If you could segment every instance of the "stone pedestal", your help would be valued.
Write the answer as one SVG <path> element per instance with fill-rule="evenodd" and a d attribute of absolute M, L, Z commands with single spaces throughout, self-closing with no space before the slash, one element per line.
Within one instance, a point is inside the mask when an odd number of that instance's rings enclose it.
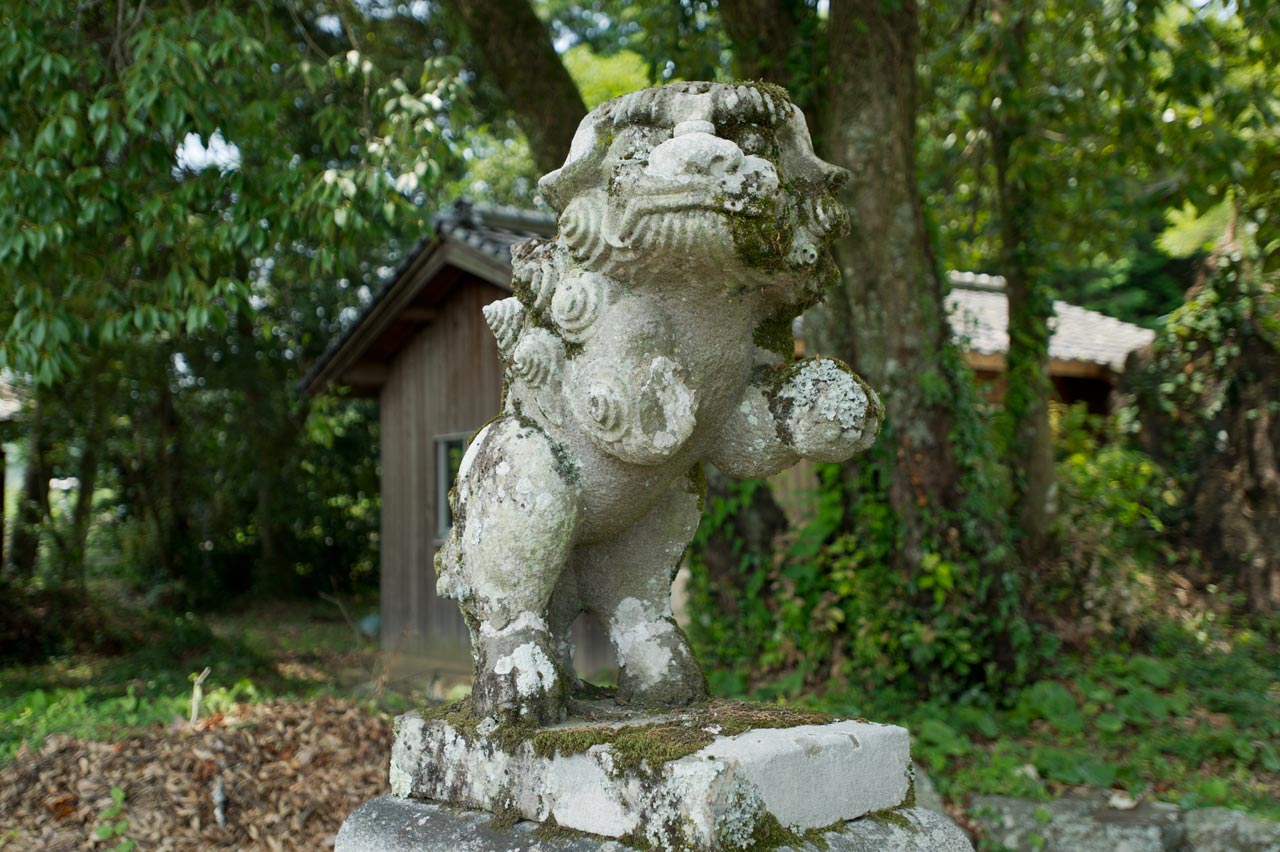
<path fill-rule="evenodd" d="M 492 813 L 448 808 L 436 803 L 386 796 L 370 801 L 351 814 L 338 834 L 336 852 L 636 852 L 636 847 L 617 840 L 575 835 L 529 822 L 520 822 L 510 827 L 495 826 Z M 813 852 L 816 848 L 833 852 L 972 852 L 973 848 L 964 833 L 945 816 L 920 808 L 903 808 L 873 816 L 869 816 L 820 833 L 820 842 L 763 846 L 771 852 Z"/>
<path fill-rule="evenodd" d="M 567 843 L 559 849 L 641 849 L 687 852 L 786 848 L 829 835 L 849 841 L 832 849 L 969 849 L 963 835 L 952 825 L 954 845 L 857 846 L 913 825 L 944 834 L 948 826 L 915 808 L 908 734 L 903 728 L 767 706 L 722 702 L 678 713 L 636 714 L 618 710 L 611 701 L 577 703 L 578 719 L 548 728 L 498 727 L 494 721 L 477 721 L 466 703 L 437 712 L 432 719 L 413 713 L 398 717 L 390 773 L 393 798 L 375 801 L 353 815 L 340 836 L 339 849 L 354 852 L 377 849 L 470 849 L 453 844 L 473 828 L 485 827 L 476 837 L 505 838 L 499 849 L 519 849 L 550 832 Z M 402 835 L 417 846 L 395 846 Z M 540 828 L 512 829 L 523 820 Z"/>

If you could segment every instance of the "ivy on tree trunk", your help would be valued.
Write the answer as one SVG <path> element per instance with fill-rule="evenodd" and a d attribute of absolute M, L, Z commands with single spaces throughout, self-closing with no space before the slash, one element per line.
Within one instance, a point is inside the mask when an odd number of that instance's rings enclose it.
<path fill-rule="evenodd" d="M 34 577 L 39 555 L 41 525 L 49 512 L 49 478 L 46 456 L 50 448 L 44 414 L 44 404 L 38 391 L 30 415 L 23 484 L 14 523 L 10 552 L 9 572 L 21 581 Z"/>
<path fill-rule="evenodd" d="M 1205 555 L 1204 583 L 1226 584 L 1239 594 L 1250 611 L 1267 616 L 1280 612 L 1280 475 L 1280 302 L 1272 273 L 1229 233 L 1206 262 L 1184 305 L 1173 314 L 1148 352 L 1131 360 L 1132 382 L 1142 419 L 1141 442 L 1152 455 L 1180 476 L 1191 501 L 1180 528 L 1185 538 Z"/>
<path fill-rule="evenodd" d="M 992 45 L 997 54 L 992 77 L 992 106 L 986 110 L 987 129 L 991 137 L 999 224 L 1001 273 L 1006 281 L 1009 344 L 1006 357 L 1006 390 L 1003 403 L 1004 457 L 1009 470 L 1022 553 L 1033 564 L 1046 556 L 1056 509 L 1055 465 L 1049 411 L 1052 386 L 1049 375 L 1050 320 L 1053 314 L 1053 302 L 1036 233 L 1035 189 L 1029 183 L 1029 162 L 1038 156 L 1031 117 L 1024 107 L 1026 89 L 1028 13 L 1019 13 L 1003 0 L 997 0 L 990 11 L 996 32 Z"/>

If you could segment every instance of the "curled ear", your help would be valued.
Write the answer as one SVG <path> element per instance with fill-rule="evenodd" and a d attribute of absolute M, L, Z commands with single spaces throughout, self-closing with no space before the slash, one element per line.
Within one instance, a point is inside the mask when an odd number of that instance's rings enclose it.
<path fill-rule="evenodd" d="M 608 147 L 597 135 L 596 126 L 599 119 L 590 114 L 581 123 L 576 132 L 563 167 L 547 174 L 538 181 L 539 190 L 546 203 L 558 212 L 562 212 L 571 200 L 580 192 L 600 183 L 601 177 L 599 171 Z"/>
<path fill-rule="evenodd" d="M 548 205 L 558 212 L 563 212 L 570 202 L 581 193 L 601 184 L 603 180 L 600 172 L 604 151 L 594 152 L 580 159 L 567 162 L 564 166 L 543 176 L 538 183 L 540 193 Z"/>

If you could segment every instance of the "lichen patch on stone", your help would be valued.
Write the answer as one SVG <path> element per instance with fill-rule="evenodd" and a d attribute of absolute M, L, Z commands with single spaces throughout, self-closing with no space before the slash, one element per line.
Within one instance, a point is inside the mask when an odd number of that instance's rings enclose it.
<path fill-rule="evenodd" d="M 519 646 L 509 655 L 499 658 L 494 666 L 494 673 L 501 676 L 515 672 L 517 692 L 523 696 L 530 696 L 549 689 L 555 684 L 556 670 L 554 664 L 538 646 L 532 643 L 526 643 Z"/>

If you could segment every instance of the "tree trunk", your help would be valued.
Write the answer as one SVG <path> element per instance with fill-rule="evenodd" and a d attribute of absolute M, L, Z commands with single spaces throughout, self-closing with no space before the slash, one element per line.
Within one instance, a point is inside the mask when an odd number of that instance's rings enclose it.
<path fill-rule="evenodd" d="M 543 173 L 559 168 L 567 155 L 575 132 L 586 111 L 581 95 L 553 47 L 548 31 L 528 0 L 446 0 L 446 5 L 458 16 L 481 55 L 484 69 L 502 93 L 529 141 L 535 163 Z"/>
<path fill-rule="evenodd" d="M 721 0 L 718 6 L 725 29 L 734 47 L 734 70 L 739 78 L 766 81 L 791 89 L 796 70 L 791 56 L 799 41 L 798 35 L 804 16 L 811 14 L 809 7 L 786 0 Z M 798 104 L 804 110 L 808 105 L 798 100 Z"/>
<path fill-rule="evenodd" d="M 202 586 L 192 562 L 192 527 L 186 493 L 182 425 L 166 375 L 161 372 L 157 418 L 161 440 L 156 460 L 160 479 L 158 493 L 153 504 L 162 550 L 161 558 L 169 576 L 185 583 L 189 594 L 199 595 Z"/>
<path fill-rule="evenodd" d="M 1228 437 L 1218 451 L 1209 455 L 1193 490 L 1191 532 L 1194 540 L 1219 572 L 1229 575 L 1251 612 L 1267 617 L 1280 613 L 1280 498 L 1280 415 L 1274 408 L 1280 397 L 1280 353 L 1255 339 L 1247 343 L 1241 359 L 1248 378 L 1240 383 L 1239 393 L 1216 423 Z"/>
<path fill-rule="evenodd" d="M 1050 320 L 1053 314 L 1053 302 L 1033 231 L 1035 190 L 1027 184 L 1025 164 L 1035 156 L 1029 118 L 1022 106 L 1026 98 L 1026 50 L 1028 17 L 1011 10 L 1005 0 L 996 0 L 990 12 L 998 33 L 993 45 L 998 57 L 992 84 L 999 106 L 987 112 L 987 126 L 991 137 L 997 188 L 997 211 L 1001 241 L 1001 271 L 1007 285 L 1009 346 L 1006 357 L 1006 390 L 1003 407 L 1004 428 L 1004 456 L 1009 469 L 1023 558 L 1032 565 L 1042 560 L 1048 553 L 1057 499 L 1053 447 L 1049 413 L 1052 385 L 1049 376 Z"/>
<path fill-rule="evenodd" d="M 76 577 L 82 591 L 86 589 L 87 540 L 92 518 L 94 492 L 96 485 L 101 437 L 99 425 L 101 414 L 96 410 L 90 412 L 90 420 L 77 474 L 78 482 L 77 498 L 73 511 L 68 556 L 67 574 Z"/>
<path fill-rule="evenodd" d="M 42 524 L 49 511 L 49 477 L 46 460 L 49 448 L 44 404 L 38 391 L 34 401 L 28 433 L 28 447 L 22 492 L 19 500 L 10 550 L 10 572 L 21 582 L 34 576 L 38 560 Z"/>
<path fill-rule="evenodd" d="M 902 570 L 915 574 L 926 552 L 955 535 L 940 528 L 940 517 L 959 505 L 962 468 L 953 449 L 954 412 L 966 395 L 945 315 L 943 283 L 931 248 L 916 180 L 915 154 L 917 10 L 913 1 L 887 5 L 879 0 L 832 0 L 828 26 L 829 84 L 820 123 L 821 155 L 853 174 L 839 196 L 852 215 L 853 233 L 835 245 L 843 280 L 828 295 L 825 305 L 806 316 L 806 344 L 848 361 L 881 395 L 887 409 L 887 426 L 879 441 L 890 443 L 887 459 L 888 498 L 902 527 L 896 560 Z"/>

